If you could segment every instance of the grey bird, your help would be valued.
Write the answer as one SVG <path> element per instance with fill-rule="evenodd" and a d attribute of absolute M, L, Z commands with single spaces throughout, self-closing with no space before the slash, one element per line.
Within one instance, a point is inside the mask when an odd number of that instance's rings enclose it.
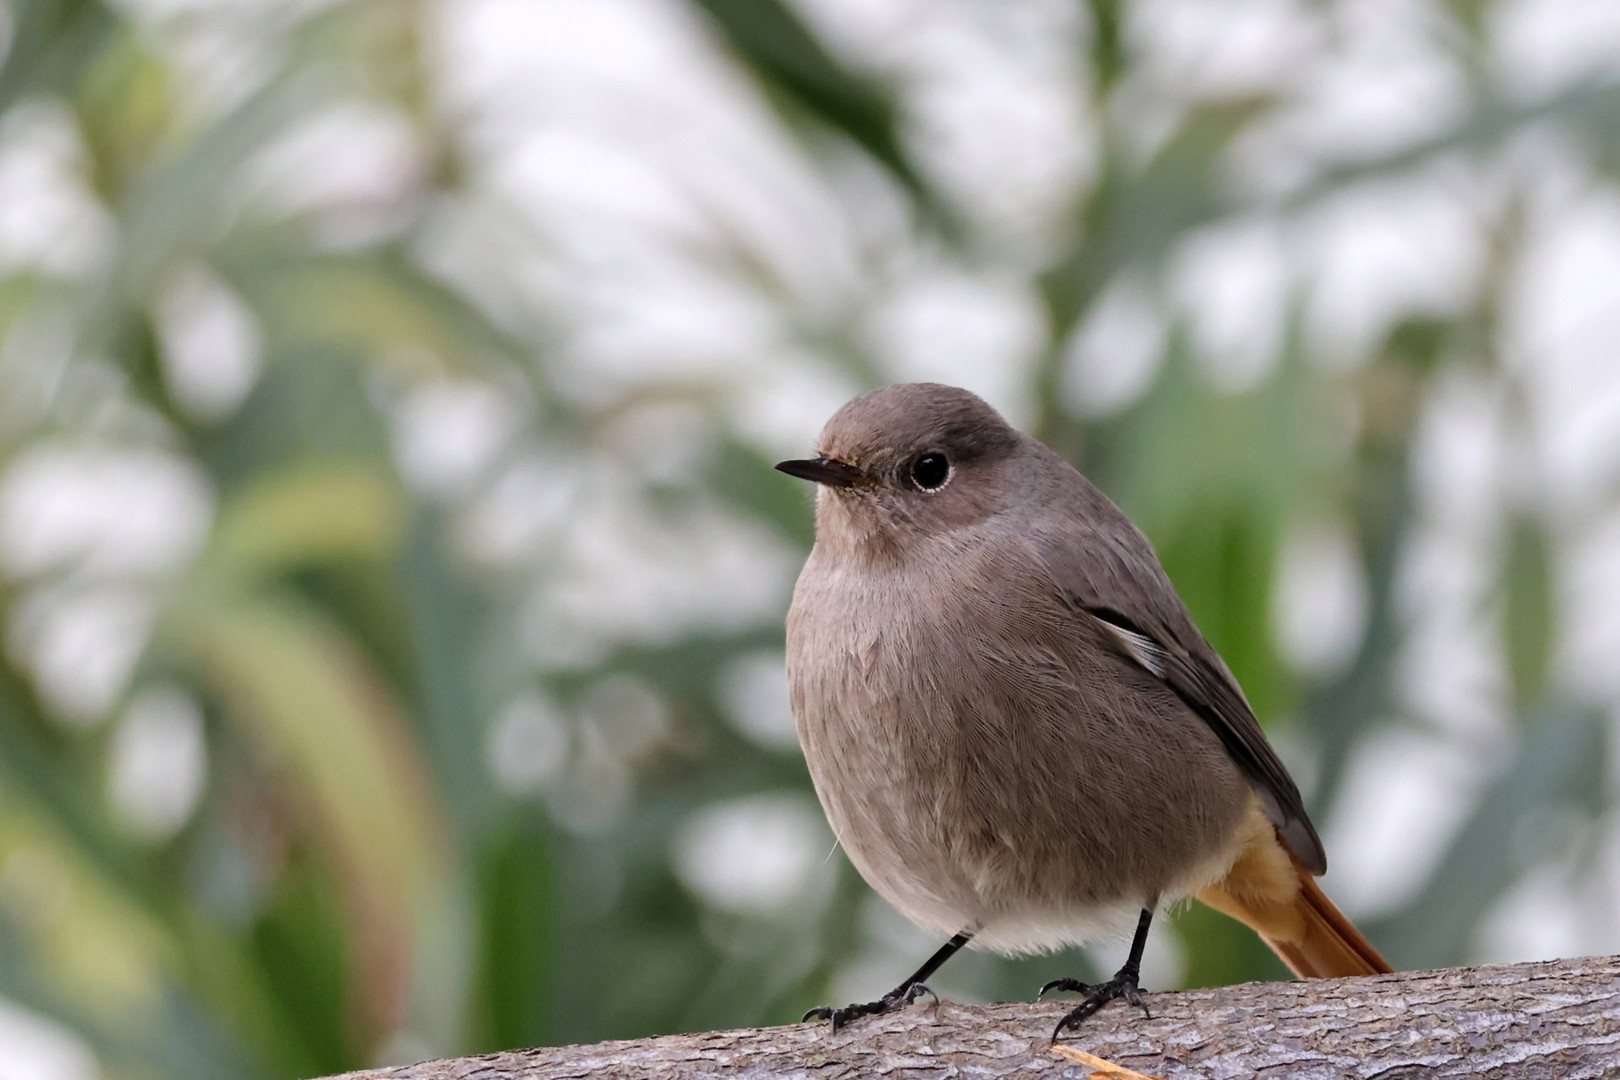
<path fill-rule="evenodd" d="M 826 423 L 813 459 L 781 462 L 777 469 L 817 484 L 815 544 L 796 585 L 786 625 L 791 706 L 815 789 L 838 841 L 870 886 L 920 928 L 950 940 L 909 978 L 877 1001 L 805 1014 L 838 1025 L 913 1002 L 937 968 L 967 943 L 1006 954 L 1047 951 L 1135 929 L 1127 961 L 1110 981 L 1093 986 L 1065 978 L 1041 989 L 1077 990 L 1086 996 L 1059 1024 L 1054 1038 L 1117 997 L 1142 1006 L 1138 970 L 1153 913 L 1161 906 L 1189 895 L 1249 925 L 1302 977 L 1388 972 L 1390 966 L 1315 885 L 1327 862 L 1297 788 L 1268 742 L 1228 667 L 1200 634 L 1142 532 L 1074 467 L 965 390 L 927 383 L 892 386 L 855 398 Z"/>

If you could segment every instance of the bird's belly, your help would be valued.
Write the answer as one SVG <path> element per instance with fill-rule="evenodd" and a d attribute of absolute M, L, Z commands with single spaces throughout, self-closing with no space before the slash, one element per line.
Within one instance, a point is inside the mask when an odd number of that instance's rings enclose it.
<path fill-rule="evenodd" d="M 1250 794 L 1214 738 L 1189 711 L 1156 696 L 1130 672 L 1076 672 L 1074 661 L 991 625 L 969 629 L 947 619 L 931 625 L 861 626 L 851 619 L 807 648 L 802 625 L 790 637 L 790 676 L 796 717 L 816 790 L 838 839 L 865 880 L 912 921 L 935 935 L 976 927 L 978 943 L 1010 953 L 1050 949 L 1129 929 L 1141 907 L 1191 891 L 1221 876 L 1237 853 L 1231 835 Z M 972 677 L 938 661 L 941 655 L 971 656 Z M 936 637 L 952 634 L 952 652 Z"/>

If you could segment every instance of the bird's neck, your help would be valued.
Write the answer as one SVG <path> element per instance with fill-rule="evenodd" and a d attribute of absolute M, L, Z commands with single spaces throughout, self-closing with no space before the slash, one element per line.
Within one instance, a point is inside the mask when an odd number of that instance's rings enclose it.
<path fill-rule="evenodd" d="M 816 542 L 836 559 L 868 564 L 889 562 L 900 557 L 903 539 L 892 525 L 886 525 L 871 508 L 850 504 L 829 491 L 818 495 L 816 513 Z"/>

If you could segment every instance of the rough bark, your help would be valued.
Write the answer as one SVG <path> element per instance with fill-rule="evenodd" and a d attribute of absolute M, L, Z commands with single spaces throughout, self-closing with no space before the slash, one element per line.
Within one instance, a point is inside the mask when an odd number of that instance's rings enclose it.
<path fill-rule="evenodd" d="M 1261 984 L 1148 995 L 1154 1018 L 1119 1004 L 1111 1005 L 1064 1041 L 1123 1065 L 1172 1080 L 1265 1077 L 1303 1080 L 1429 1078 L 1620 1078 L 1620 956 L 1505 966 L 1435 970 L 1371 977 Z M 1085 1077 L 1089 1070 L 1053 1054 L 1049 1035 L 1068 1004 L 933 1005 L 925 1000 L 898 1013 L 855 1021 L 835 1035 L 818 1023 L 506 1052 L 347 1075 L 347 1080 L 556 1080 L 590 1077 L 652 1079 L 748 1077 L 764 1080 L 825 1080 L 877 1076 L 899 1079 Z"/>

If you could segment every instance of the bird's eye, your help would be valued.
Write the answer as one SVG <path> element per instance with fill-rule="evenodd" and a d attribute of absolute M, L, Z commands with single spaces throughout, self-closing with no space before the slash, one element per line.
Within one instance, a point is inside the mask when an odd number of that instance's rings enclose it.
<path fill-rule="evenodd" d="M 931 452 L 922 455 L 913 462 L 910 468 L 910 479 L 918 489 L 926 491 L 936 490 L 943 486 L 950 477 L 951 465 L 943 453 Z"/>

